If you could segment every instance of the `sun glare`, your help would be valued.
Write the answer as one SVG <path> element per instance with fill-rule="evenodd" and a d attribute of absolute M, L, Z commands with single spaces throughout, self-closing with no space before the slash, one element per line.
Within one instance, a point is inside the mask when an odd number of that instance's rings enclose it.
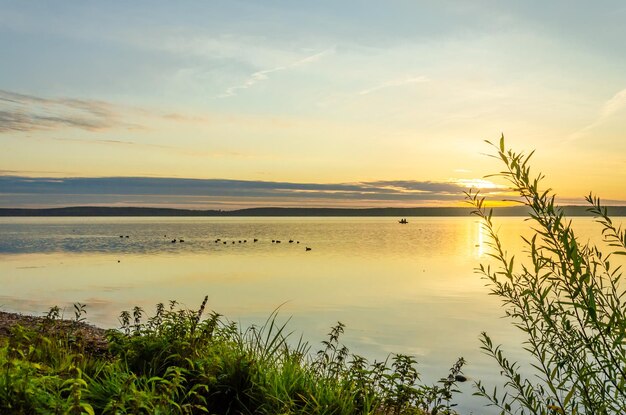
<path fill-rule="evenodd" d="M 497 184 L 485 179 L 480 179 L 474 178 L 476 179 L 460 179 L 454 180 L 457 184 L 467 188 L 484 189 L 506 189 L 506 186 Z"/>

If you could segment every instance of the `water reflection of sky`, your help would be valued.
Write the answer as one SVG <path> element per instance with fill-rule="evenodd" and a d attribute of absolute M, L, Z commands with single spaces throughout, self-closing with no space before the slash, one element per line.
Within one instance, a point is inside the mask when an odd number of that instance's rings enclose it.
<path fill-rule="evenodd" d="M 421 219 L 409 226 L 398 226 L 396 219 L 386 218 L 218 218 L 210 219 L 180 218 L 0 218 L 0 226 L 4 236 L 0 241 L 0 253 L 94 252 L 98 253 L 143 254 L 215 253 L 246 254 L 253 252 L 265 252 L 279 255 L 289 251 L 272 249 L 263 243 L 281 239 L 283 248 L 290 239 L 306 244 L 317 244 L 316 248 L 341 254 L 375 256 L 413 256 L 431 252 L 448 254 L 455 250 L 468 248 L 455 242 L 460 236 L 456 225 L 463 218 L 443 218 Z M 181 238 L 185 240 L 184 246 L 170 241 Z M 253 238 L 259 239 L 261 243 L 253 244 Z M 221 239 L 220 243 L 214 243 L 217 238 Z M 247 245 L 239 244 L 245 240 Z"/>
<path fill-rule="evenodd" d="M 1 309 L 43 314 L 52 305 L 66 306 L 67 314 L 71 314 L 71 303 L 77 301 L 88 305 L 88 320 L 102 326 L 115 327 L 120 311 L 139 305 L 151 311 L 156 303 L 175 299 L 190 307 L 197 307 L 207 294 L 210 308 L 244 324 L 260 323 L 281 303 L 280 318 L 291 318 L 290 328 L 317 346 L 332 325 L 341 320 L 347 327 L 344 340 L 353 352 L 380 360 L 393 351 L 417 355 L 425 379 L 433 381 L 444 375 L 459 355 L 470 361 L 465 372 L 473 378 L 494 379 L 498 373 L 494 364 L 479 351 L 478 335 L 482 331 L 490 332 L 495 341 L 509 345 L 514 357 L 523 358 L 519 350 L 520 336 L 502 316 L 499 300 L 489 295 L 484 283 L 473 271 L 480 261 L 486 261 L 485 250 L 486 236 L 475 218 L 409 218 L 409 225 L 400 225 L 392 218 L 229 218 L 225 219 L 171 218 L 45 218 L 5 219 L 0 221 L 3 238 L 0 244 Z M 528 224 L 517 218 L 498 219 L 505 245 L 513 253 L 523 249 L 519 236 L 527 232 Z M 578 225 L 584 238 L 595 228 L 589 219 L 580 219 Z M 477 410 L 477 403 L 465 397 L 464 407 Z M 184 238 L 185 242 L 170 243 L 173 237 Z"/>

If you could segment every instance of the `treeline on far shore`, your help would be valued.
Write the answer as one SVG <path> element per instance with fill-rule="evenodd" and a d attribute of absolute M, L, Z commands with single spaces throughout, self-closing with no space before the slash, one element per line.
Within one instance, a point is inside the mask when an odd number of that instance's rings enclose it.
<path fill-rule="evenodd" d="M 470 216 L 472 209 L 463 207 L 424 207 L 402 208 L 295 208 L 267 207 L 251 208 L 235 210 L 197 210 L 168 208 L 78 206 L 76 207 L 69 207 L 34 209 L 20 208 L 0 208 L 0 216 L 9 217 L 61 217 L 84 216 L 176 216 L 221 217 L 254 216 L 265 217 L 307 217 L 369 217 L 373 216 L 386 217 L 457 217 Z M 529 208 L 525 206 L 493 207 L 493 216 L 528 216 Z M 564 213 L 568 216 L 592 216 L 587 206 L 564 206 Z M 626 206 L 608 206 L 609 215 L 617 217 L 626 215 Z"/>

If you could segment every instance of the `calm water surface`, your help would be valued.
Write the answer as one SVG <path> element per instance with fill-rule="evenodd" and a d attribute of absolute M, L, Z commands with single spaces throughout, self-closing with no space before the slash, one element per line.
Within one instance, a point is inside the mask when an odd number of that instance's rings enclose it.
<path fill-rule="evenodd" d="M 488 289 L 473 269 L 486 261 L 486 239 L 476 218 L 409 218 L 409 224 L 400 226 L 395 218 L 0 218 L 0 309 L 39 314 L 54 305 L 65 306 L 69 317 L 73 301 L 88 304 L 88 321 L 106 327 L 117 327 L 119 313 L 136 305 L 152 311 L 156 303 L 175 299 L 193 309 L 208 295 L 210 308 L 244 325 L 262 322 L 277 306 L 297 338 L 301 333 L 316 349 L 330 328 L 339 320 L 347 325 L 343 341 L 352 351 L 380 361 L 393 352 L 416 355 L 423 380 L 433 382 L 445 375 L 458 356 L 467 359 L 466 375 L 493 384 L 498 380 L 497 366 L 479 351 L 478 335 L 484 330 L 509 349 L 511 357 L 523 360 L 520 335 L 505 318 L 498 299 L 488 295 Z M 512 252 L 521 251 L 520 235 L 528 234 L 528 223 L 521 218 L 497 218 L 505 245 Z M 460 409 L 464 412 L 489 413 L 471 395 L 471 385 L 465 383 Z M 600 230 L 590 219 L 576 219 L 576 228 L 585 239 Z M 185 243 L 171 243 L 172 238 L 183 238 Z"/>

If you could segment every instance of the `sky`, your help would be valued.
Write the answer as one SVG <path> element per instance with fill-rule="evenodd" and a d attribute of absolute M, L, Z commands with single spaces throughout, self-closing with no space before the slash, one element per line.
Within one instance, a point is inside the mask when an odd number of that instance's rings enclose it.
<path fill-rule="evenodd" d="M 626 204 L 626 9 L 624 1 L 306 1 L 42 1 L 0 0 L 0 207 L 43 207 L 84 205 L 145 206 L 231 209 L 256 206 L 376 207 L 389 206 L 458 206 L 469 186 L 478 186 L 498 200 L 507 197 L 501 180 L 484 177 L 502 169 L 488 154 L 494 152 L 483 140 L 497 141 L 503 133 L 508 145 L 517 151 L 536 151 L 532 165 L 547 176 L 545 185 L 554 189 L 563 203 L 580 203 L 591 190 L 610 204 Z"/>

